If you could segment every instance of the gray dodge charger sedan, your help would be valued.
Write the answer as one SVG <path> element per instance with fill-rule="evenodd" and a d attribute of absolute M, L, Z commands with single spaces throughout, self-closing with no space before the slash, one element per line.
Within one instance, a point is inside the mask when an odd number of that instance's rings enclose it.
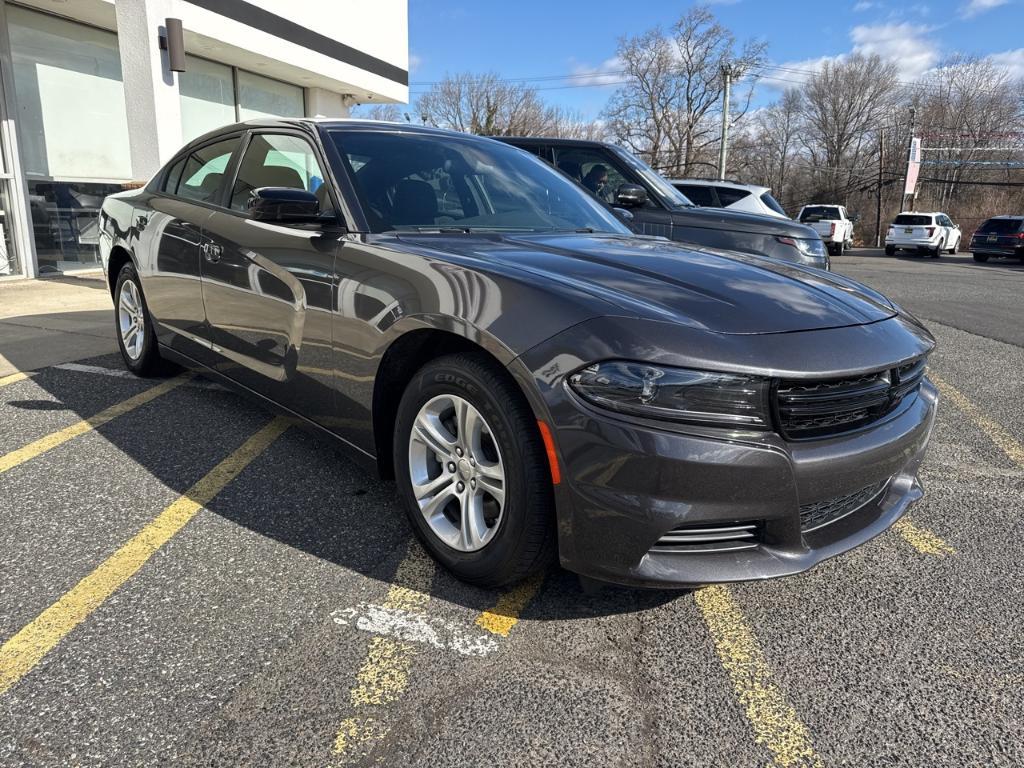
<path fill-rule="evenodd" d="M 917 320 L 874 291 L 835 274 L 749 255 L 690 249 L 661 238 L 633 235 L 602 206 L 542 161 L 494 140 L 404 125 L 297 119 L 247 122 L 211 132 L 186 145 L 144 188 L 112 196 L 102 205 L 101 242 L 124 364 L 139 375 L 152 375 L 168 360 L 192 367 L 289 414 L 349 449 L 352 457 L 395 481 L 414 531 L 432 554 L 460 578 L 490 587 L 522 579 L 557 553 L 564 567 L 597 579 L 644 586 L 677 586 L 767 578 L 803 571 L 884 531 L 923 495 L 916 476 L 934 420 L 937 396 L 924 371 L 934 339 Z"/>

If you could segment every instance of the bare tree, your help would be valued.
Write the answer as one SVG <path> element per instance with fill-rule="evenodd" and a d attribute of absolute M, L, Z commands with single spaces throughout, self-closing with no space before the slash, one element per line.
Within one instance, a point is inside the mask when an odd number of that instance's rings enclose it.
<path fill-rule="evenodd" d="M 657 168 L 676 174 L 690 175 L 702 167 L 713 167 L 714 146 L 718 143 L 718 117 L 724 85 L 722 66 L 730 63 L 734 78 L 739 80 L 752 73 L 763 60 L 766 44 L 750 39 L 738 48 L 734 34 L 719 23 L 706 6 L 697 6 L 686 12 L 667 32 L 655 27 L 640 36 L 620 39 L 617 52 L 629 81 L 611 97 L 604 114 L 610 135 L 647 159 Z M 737 118 L 747 110 L 753 87 L 751 83 L 733 117 Z"/>
<path fill-rule="evenodd" d="M 546 109 L 535 90 L 521 84 L 505 82 L 493 73 L 478 75 L 462 73 L 446 78 L 434 86 L 417 101 L 416 112 L 424 124 L 483 135 L 525 135 L 541 132 L 546 123 Z"/>
<path fill-rule="evenodd" d="M 823 63 L 821 70 L 811 77 L 804 87 L 801 113 L 804 123 L 803 142 L 817 174 L 817 180 L 821 193 L 835 195 L 854 186 L 872 173 L 872 162 L 877 144 L 875 130 L 889 117 L 899 91 L 896 62 L 884 61 L 876 54 L 866 56 L 856 53 L 840 61 Z"/>

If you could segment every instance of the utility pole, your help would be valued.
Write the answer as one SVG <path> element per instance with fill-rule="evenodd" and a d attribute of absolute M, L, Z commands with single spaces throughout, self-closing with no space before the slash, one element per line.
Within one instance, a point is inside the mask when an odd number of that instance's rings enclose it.
<path fill-rule="evenodd" d="M 881 247 L 881 226 L 882 192 L 883 160 L 884 136 L 884 127 L 879 127 L 879 134 L 878 159 L 878 174 L 876 192 L 876 248 Z"/>
<path fill-rule="evenodd" d="M 718 180 L 725 180 L 726 169 L 729 123 L 730 97 L 731 82 L 734 70 L 731 64 L 727 63 L 722 65 L 721 70 L 724 82 L 723 99 L 723 108 L 721 132 L 721 140 L 718 173 Z"/>

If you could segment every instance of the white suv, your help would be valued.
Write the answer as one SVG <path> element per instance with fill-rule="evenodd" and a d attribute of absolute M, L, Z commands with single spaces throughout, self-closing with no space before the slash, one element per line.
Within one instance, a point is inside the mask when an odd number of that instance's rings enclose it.
<path fill-rule="evenodd" d="M 780 218 L 789 218 L 782 207 L 771 194 L 770 188 L 730 181 L 692 178 L 686 179 L 669 180 L 671 184 L 699 207 L 716 207 L 737 210 Z"/>
<path fill-rule="evenodd" d="M 894 255 L 899 250 L 912 250 L 919 253 L 926 253 L 937 259 L 943 251 L 953 254 L 957 253 L 961 240 L 962 234 L 958 225 L 954 224 L 946 214 L 939 212 L 903 212 L 896 216 L 885 238 L 885 255 Z"/>

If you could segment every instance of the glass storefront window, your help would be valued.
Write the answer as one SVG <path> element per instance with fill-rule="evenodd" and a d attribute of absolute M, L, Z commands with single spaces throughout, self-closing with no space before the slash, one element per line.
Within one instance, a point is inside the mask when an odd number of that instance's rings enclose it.
<path fill-rule="evenodd" d="M 182 139 L 184 143 L 221 126 L 235 122 L 236 118 L 233 80 L 231 67 L 188 55 L 186 61 L 187 71 L 178 74 L 181 107 Z"/>
<path fill-rule="evenodd" d="M 301 87 L 282 82 L 241 70 L 238 70 L 238 95 L 239 115 L 241 120 L 265 117 L 300 117 L 304 115 L 304 93 Z"/>
<path fill-rule="evenodd" d="M 125 188 L 119 180 L 132 176 L 125 99 L 116 34 L 15 6 L 6 7 L 15 87 L 16 117 L 23 169 L 26 175 L 39 275 L 98 266 L 98 210 L 105 195 Z"/>
<path fill-rule="evenodd" d="M 13 222 L 8 219 L 7 212 L 12 210 L 10 200 L 8 179 L 0 179 L 0 277 L 22 274 L 22 267 L 17 258 L 12 233 Z"/>

